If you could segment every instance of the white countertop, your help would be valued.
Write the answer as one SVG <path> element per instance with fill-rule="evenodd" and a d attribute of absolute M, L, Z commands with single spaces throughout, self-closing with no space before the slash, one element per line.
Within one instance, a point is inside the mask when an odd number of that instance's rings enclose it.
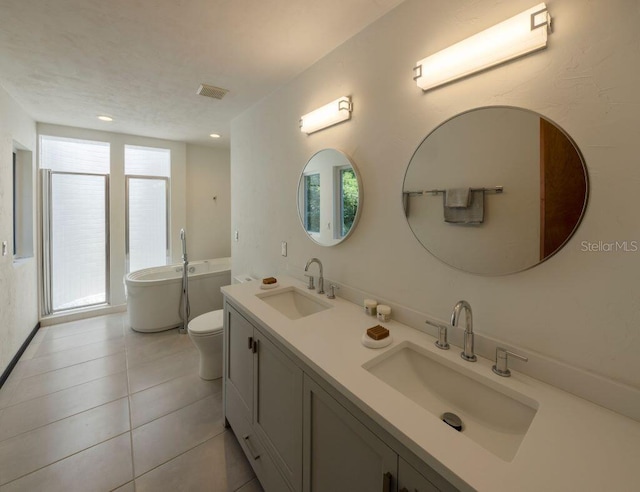
<path fill-rule="evenodd" d="M 459 356 L 457 346 L 446 352 L 434 347 L 434 337 L 392 320 L 381 324 L 389 329 L 394 340 L 387 348 L 373 349 L 361 345 L 362 333 L 379 322 L 366 314 L 361 307 L 340 298 L 329 300 L 323 295 L 313 294 L 334 307 L 297 320 L 291 320 L 254 295 L 267 292 L 259 288 L 260 281 L 223 287 L 223 293 L 268 328 L 270 334 L 331 383 L 342 393 L 409 449 L 456 487 L 490 491 L 638 491 L 640 486 L 640 423 L 515 371 L 510 378 L 501 378 L 491 372 L 492 361 L 479 357 L 476 363 L 465 362 Z M 463 435 L 442 424 L 440 419 L 362 368 L 363 364 L 405 341 L 409 341 L 484 377 L 493 377 L 502 385 L 537 401 L 540 406 L 512 462 L 504 461 Z M 280 288 L 295 286 L 305 290 L 305 285 L 297 280 L 282 276 L 278 279 Z"/>

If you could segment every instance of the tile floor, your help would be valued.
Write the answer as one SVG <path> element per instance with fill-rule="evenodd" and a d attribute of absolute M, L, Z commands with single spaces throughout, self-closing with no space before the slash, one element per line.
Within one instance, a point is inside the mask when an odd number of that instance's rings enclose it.
<path fill-rule="evenodd" d="M 187 335 L 181 335 L 175 330 L 152 334 L 140 334 L 128 329 L 124 313 L 41 328 L 0 391 L 0 492 L 19 491 L 120 491 L 226 491 L 257 492 L 262 491 L 231 430 L 223 428 L 221 380 L 209 382 L 201 380 L 197 375 L 198 353 Z"/>

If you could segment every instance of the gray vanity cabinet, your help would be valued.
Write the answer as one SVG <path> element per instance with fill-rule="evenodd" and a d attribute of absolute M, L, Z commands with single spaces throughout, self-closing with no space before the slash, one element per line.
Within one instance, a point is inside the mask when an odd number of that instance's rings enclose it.
<path fill-rule="evenodd" d="M 225 304 L 224 348 L 224 415 L 266 492 L 412 492 L 451 491 L 455 489 L 432 469 L 418 459 L 313 370 L 272 337 L 267 329 L 253 322 L 226 299 Z"/>
<path fill-rule="evenodd" d="M 225 325 L 225 369 L 224 373 L 225 415 L 261 483 L 267 492 L 272 491 L 301 490 L 302 474 L 302 390 L 303 372 L 257 328 L 227 302 Z"/>
<path fill-rule="evenodd" d="M 252 422 L 252 417 L 254 394 L 253 384 L 254 370 L 253 338 L 254 334 L 254 326 L 233 308 L 228 305 L 225 322 L 225 355 L 229 354 L 225 361 L 225 369 L 224 373 L 227 399 L 231 399 L 235 410 L 233 416 L 239 413 L 248 421 Z"/>
<path fill-rule="evenodd" d="M 254 340 L 257 345 L 256 350 L 254 381 L 255 388 L 254 409 L 254 428 L 267 447 L 283 474 L 296 491 L 301 490 L 302 482 L 302 405 L 303 371 L 259 331 L 254 330 Z"/>
<path fill-rule="evenodd" d="M 398 455 L 342 406 L 312 379 L 305 375 L 304 384 L 304 471 L 303 488 L 304 492 L 346 491 L 350 492 L 391 492 L 397 490 L 396 478 Z"/>
<path fill-rule="evenodd" d="M 441 490 L 436 487 L 403 459 L 399 457 L 398 468 L 398 492 L 437 492 Z"/>

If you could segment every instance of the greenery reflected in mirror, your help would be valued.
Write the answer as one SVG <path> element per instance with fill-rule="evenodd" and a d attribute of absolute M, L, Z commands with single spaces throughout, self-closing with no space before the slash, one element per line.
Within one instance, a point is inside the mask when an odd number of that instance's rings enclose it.
<path fill-rule="evenodd" d="M 408 223 L 415 236 L 430 253 L 449 265 L 468 272 L 486 275 L 503 275 L 528 269 L 549 258 L 564 246 L 578 227 L 586 208 L 588 193 L 588 180 L 586 167 L 577 146 L 561 128 L 535 112 L 513 107 L 485 107 L 460 114 L 441 124 L 423 140 L 408 165 L 403 186 L 403 202 Z M 485 191 L 472 191 L 470 202 L 447 207 L 447 191 L 451 196 L 468 189 Z M 452 211 L 456 217 L 467 215 L 474 220 L 451 221 Z M 496 187 L 502 187 L 502 193 L 495 193 Z"/>
<path fill-rule="evenodd" d="M 317 243 L 326 246 L 338 244 L 347 238 L 356 226 L 362 201 L 362 188 L 359 176 L 355 166 L 345 154 L 335 149 L 323 149 L 312 156 L 306 164 L 299 181 L 298 190 L 298 211 L 302 226 L 309 237 Z"/>

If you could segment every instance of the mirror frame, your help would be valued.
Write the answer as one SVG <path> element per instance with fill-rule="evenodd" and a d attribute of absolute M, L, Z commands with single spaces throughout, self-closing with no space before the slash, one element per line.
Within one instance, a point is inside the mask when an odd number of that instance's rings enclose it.
<path fill-rule="evenodd" d="M 363 188 L 361 175 L 357 167 L 351 158 L 344 152 L 338 149 L 332 148 L 324 148 L 315 152 L 307 161 L 303 167 L 299 175 L 298 184 L 296 192 L 296 207 L 299 221 L 302 228 L 307 237 L 316 244 L 326 247 L 332 247 L 341 244 L 350 237 L 357 226 L 360 217 L 363 204 Z M 315 239 L 306 229 L 302 212 L 300 208 L 300 196 L 305 170 L 312 159 L 322 152 L 329 150 L 339 153 L 347 162 L 353 170 L 358 184 L 358 207 L 352 224 L 346 235 L 332 244 L 324 244 Z"/>
<path fill-rule="evenodd" d="M 465 110 L 450 117 L 435 126 L 420 142 L 414 151 L 406 167 L 402 183 L 401 206 L 407 225 L 418 242 L 427 252 L 439 261 L 457 270 L 479 276 L 496 277 L 510 275 L 526 271 L 543 263 L 554 256 L 563 249 L 575 234 L 585 217 L 589 203 L 590 193 L 590 182 L 587 164 L 583 154 L 573 138 L 569 135 L 567 131 L 554 121 L 538 112 L 527 108 L 504 105 L 494 105 L 490 106 L 482 106 Z M 405 212 L 405 185 L 410 165 L 424 143 L 439 129 L 454 119 L 470 113 L 488 109 L 508 109 L 526 112 L 535 115 L 551 124 L 562 133 L 574 149 L 581 162 L 585 181 L 584 199 L 579 217 L 571 231 L 560 245 L 550 254 L 533 264 L 521 269 L 510 271 L 491 273 L 468 270 L 444 260 L 429 249 L 418 237 L 414 231 Z"/>

